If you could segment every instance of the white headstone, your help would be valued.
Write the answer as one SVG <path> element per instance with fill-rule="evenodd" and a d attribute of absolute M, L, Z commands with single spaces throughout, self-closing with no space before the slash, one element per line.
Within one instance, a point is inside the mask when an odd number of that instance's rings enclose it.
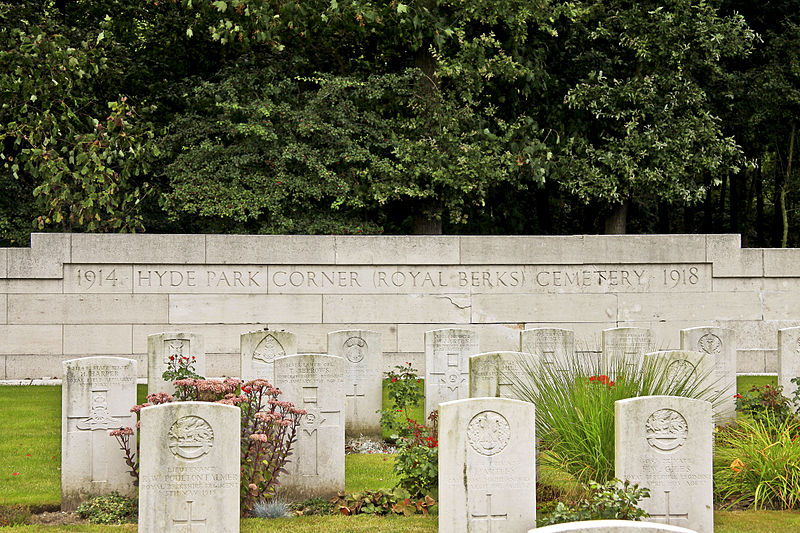
<path fill-rule="evenodd" d="M 701 327 L 695 327 L 681 330 L 681 349 L 686 350 L 695 350 L 706 354 L 713 362 L 715 387 L 720 395 L 720 399 L 716 406 L 716 418 L 720 423 L 734 422 L 736 417 L 735 406 L 735 399 L 737 380 L 737 352 L 735 331 L 727 328 Z"/>
<path fill-rule="evenodd" d="M 303 499 L 314 497 L 329 498 L 344 490 L 345 476 L 344 448 L 345 438 L 345 417 L 344 360 L 340 357 L 321 354 L 298 354 L 275 358 L 275 386 L 283 391 L 282 399 L 291 402 L 298 408 L 308 412 L 300 420 L 296 442 L 286 467 L 288 473 L 281 476 L 280 493 L 288 498 Z"/>
<path fill-rule="evenodd" d="M 595 520 L 589 521 L 572 522 L 552 525 L 529 530 L 528 533 L 696 533 L 695 531 L 682 527 L 650 522 L 614 520 Z"/>
<path fill-rule="evenodd" d="M 382 434 L 379 411 L 382 407 L 382 384 L 383 358 L 381 333 L 365 330 L 344 330 L 327 333 L 327 354 L 342 357 L 344 361 L 345 411 L 345 434 L 356 437 L 362 434 L 379 438 Z"/>
<path fill-rule="evenodd" d="M 256 379 L 264 379 L 272 384 L 274 380 L 274 358 L 297 353 L 297 337 L 294 333 L 283 331 L 274 331 L 262 330 L 241 334 L 240 338 L 241 378 L 245 381 Z"/>
<path fill-rule="evenodd" d="M 531 403 L 505 398 L 474 398 L 443 403 L 439 406 L 439 533 L 488 532 L 523 532 L 536 523 L 535 408 Z"/>
<path fill-rule="evenodd" d="M 641 501 L 640 505 L 650 516 L 649 521 L 681 526 L 703 533 L 713 533 L 713 489 L 712 456 L 713 425 L 711 404 L 706 401 L 674 396 L 646 396 L 617 401 L 615 405 L 615 476 L 621 480 L 627 480 L 650 489 L 650 497 Z"/>
<path fill-rule="evenodd" d="M 465 329 L 447 328 L 425 332 L 425 418 L 443 402 L 469 398 L 469 356 L 479 353 L 479 343 L 477 333 Z"/>
<path fill-rule="evenodd" d="M 61 444 L 61 510 L 74 510 L 84 500 L 91 496 L 107 495 L 114 491 L 127 496 L 136 496 L 136 490 L 122 451 L 116 439 L 108 435 L 110 431 L 122 427 L 131 427 L 134 432 L 130 439 L 135 446 L 136 438 L 135 432 L 136 415 L 129 410 L 137 403 L 136 385 L 137 365 L 136 360 L 111 357 L 89 357 L 63 361 Z"/>
<path fill-rule="evenodd" d="M 162 377 L 163 372 L 167 370 L 171 357 L 177 358 L 184 357 L 195 357 L 194 369 L 196 374 L 206 377 L 205 353 L 203 343 L 203 337 L 198 334 L 179 332 L 166 332 L 148 336 L 148 394 L 161 392 L 174 393 L 174 387 L 171 381 L 165 381 Z"/>
<path fill-rule="evenodd" d="M 669 350 L 648 353 L 644 355 L 645 361 L 656 360 L 664 360 L 664 363 L 652 361 L 653 368 L 665 368 L 664 383 L 669 385 L 685 383 L 689 386 L 701 390 L 712 387 L 714 383 L 713 368 L 713 359 L 702 352 L 683 350 Z"/>
<path fill-rule="evenodd" d="M 238 533 L 240 516 L 240 409 L 234 406 L 203 402 L 174 402 L 141 409 L 139 512 L 138 533 L 182 532 Z"/>
<path fill-rule="evenodd" d="M 496 397 L 517 398 L 513 392 L 514 382 L 513 377 L 517 375 L 523 375 L 527 368 L 534 369 L 536 354 L 506 351 L 490 352 L 469 356 L 469 393 L 470 398 L 487 397 Z"/>
<path fill-rule="evenodd" d="M 778 330 L 778 385 L 783 387 L 783 395 L 792 398 L 797 387 L 794 383 L 790 383 L 792 378 L 800 377 L 800 327 L 794 327 Z"/>
<path fill-rule="evenodd" d="M 575 363 L 574 352 L 574 330 L 554 328 L 536 328 L 520 331 L 520 351 L 527 353 L 539 355 L 542 364 L 551 366 L 555 370 L 563 370 Z"/>
<path fill-rule="evenodd" d="M 602 366 L 605 373 L 610 374 L 612 369 L 616 369 L 624 361 L 627 371 L 638 372 L 644 354 L 653 351 L 653 335 L 651 330 L 646 328 L 625 327 L 602 330 Z"/>

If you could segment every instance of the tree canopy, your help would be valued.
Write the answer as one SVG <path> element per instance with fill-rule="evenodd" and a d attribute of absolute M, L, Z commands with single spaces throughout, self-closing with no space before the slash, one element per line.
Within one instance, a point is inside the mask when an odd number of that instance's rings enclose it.
<path fill-rule="evenodd" d="M 753 4 L 736 0 L 706 1 L 547 0 L 496 2 L 481 0 L 128 0 L 0 1 L 0 185 L 7 193 L 0 201 L 0 242 L 24 245 L 31 230 L 280 233 L 414 233 L 742 232 L 745 244 L 760 246 L 800 245 L 800 197 L 795 147 L 800 106 L 800 14 L 789 0 Z"/>

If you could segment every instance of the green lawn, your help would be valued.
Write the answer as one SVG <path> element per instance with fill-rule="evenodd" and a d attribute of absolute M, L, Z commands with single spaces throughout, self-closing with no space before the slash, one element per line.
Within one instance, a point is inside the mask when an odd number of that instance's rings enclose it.
<path fill-rule="evenodd" d="M 777 376 L 739 376 L 737 379 L 737 392 L 741 394 L 749 390 L 754 386 L 763 386 L 768 384 L 773 386 L 777 386 Z"/>

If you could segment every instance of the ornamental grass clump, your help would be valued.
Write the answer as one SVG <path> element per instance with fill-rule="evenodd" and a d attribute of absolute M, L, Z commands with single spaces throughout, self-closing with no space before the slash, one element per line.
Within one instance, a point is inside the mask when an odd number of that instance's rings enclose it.
<path fill-rule="evenodd" d="M 783 409 L 767 408 L 740 414 L 735 425 L 719 429 L 716 436 L 714 458 L 714 484 L 716 498 L 727 508 L 744 506 L 765 509 L 783 510 L 800 509 L 800 418 L 793 413 L 788 413 Z M 774 405 L 784 405 L 781 400 Z"/>
<path fill-rule="evenodd" d="M 700 371 L 703 365 L 692 366 L 690 371 L 672 372 L 670 366 L 675 361 L 664 355 L 655 355 L 646 358 L 620 357 L 612 358 L 605 367 L 601 361 L 586 361 L 575 355 L 562 369 L 527 358 L 519 358 L 520 372 L 506 376 L 513 384 L 513 392 L 521 399 L 534 403 L 537 407 L 536 428 L 540 441 L 540 463 L 543 467 L 566 473 L 574 483 L 586 484 L 593 480 L 605 484 L 614 478 L 614 405 L 616 401 L 640 396 L 661 395 L 680 396 L 717 402 L 719 394 L 714 392 L 715 384 L 710 371 Z"/>
<path fill-rule="evenodd" d="M 306 411 L 295 407 L 292 403 L 278 400 L 281 391 L 265 380 L 257 379 L 243 383 L 238 379 L 229 378 L 218 380 L 184 378 L 174 381 L 175 396 L 165 393 L 148 394 L 146 403 L 132 407 L 131 411 L 138 414 L 143 407 L 178 401 L 203 401 L 239 406 L 241 414 L 241 480 L 240 487 L 241 509 L 243 515 L 251 513 L 257 502 L 274 497 L 278 486 L 279 475 L 286 472 L 284 467 L 291 453 L 291 448 L 296 441 L 299 421 Z M 132 428 L 120 428 L 109 433 L 118 441 L 133 475 L 138 481 L 138 445 L 129 439 L 133 432 Z"/>

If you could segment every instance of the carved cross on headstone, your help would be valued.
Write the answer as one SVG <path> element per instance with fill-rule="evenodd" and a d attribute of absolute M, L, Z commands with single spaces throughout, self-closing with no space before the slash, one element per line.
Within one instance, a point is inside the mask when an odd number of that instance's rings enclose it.
<path fill-rule="evenodd" d="M 319 449 L 318 445 L 320 428 L 336 427 L 340 425 L 339 418 L 341 414 L 339 410 L 321 410 L 318 405 L 317 387 L 303 387 L 303 407 L 308 413 L 300 420 L 303 431 L 311 438 L 305 439 L 306 443 L 303 447 L 308 457 L 314 459 L 304 460 L 298 459 L 297 463 L 301 475 L 319 475 Z"/>
<path fill-rule="evenodd" d="M 184 519 L 174 519 L 172 520 L 174 528 L 181 527 L 183 532 L 189 533 L 193 533 L 200 530 L 195 528 L 194 526 L 200 526 L 204 532 L 206 528 L 206 519 L 193 519 L 193 508 L 192 510 L 193 500 L 187 500 L 188 512 L 188 518 Z"/>
<path fill-rule="evenodd" d="M 352 399 L 354 403 L 353 407 L 353 411 L 358 414 L 358 407 L 359 403 L 358 398 L 365 397 L 365 393 L 358 393 L 358 383 L 353 383 L 353 392 L 350 394 L 345 394 L 345 398 Z"/>
<path fill-rule="evenodd" d="M 670 520 L 679 519 L 688 520 L 688 513 L 672 513 L 670 507 L 670 491 L 665 489 L 665 513 L 650 513 L 650 518 L 657 518 L 664 519 L 666 524 L 670 524 L 674 523 Z"/>
<path fill-rule="evenodd" d="M 501 513 L 492 514 L 492 493 L 486 493 L 487 501 L 487 510 L 485 514 L 481 514 L 471 513 L 471 519 L 474 521 L 487 521 L 487 532 L 492 533 L 492 523 L 495 521 L 502 521 L 507 520 L 507 513 L 499 514 Z"/>
<path fill-rule="evenodd" d="M 107 389 L 94 388 L 90 392 L 90 406 L 88 416 L 81 415 L 77 416 L 68 416 L 68 420 L 77 431 L 91 431 L 91 444 L 88 451 L 90 457 L 91 471 L 91 482 L 96 483 L 107 483 L 107 477 L 108 466 L 104 456 L 99 450 L 109 443 L 108 430 L 120 428 L 120 424 L 117 419 L 128 419 L 130 414 L 112 415 L 108 408 Z M 94 453 L 96 447 L 98 452 Z"/>

